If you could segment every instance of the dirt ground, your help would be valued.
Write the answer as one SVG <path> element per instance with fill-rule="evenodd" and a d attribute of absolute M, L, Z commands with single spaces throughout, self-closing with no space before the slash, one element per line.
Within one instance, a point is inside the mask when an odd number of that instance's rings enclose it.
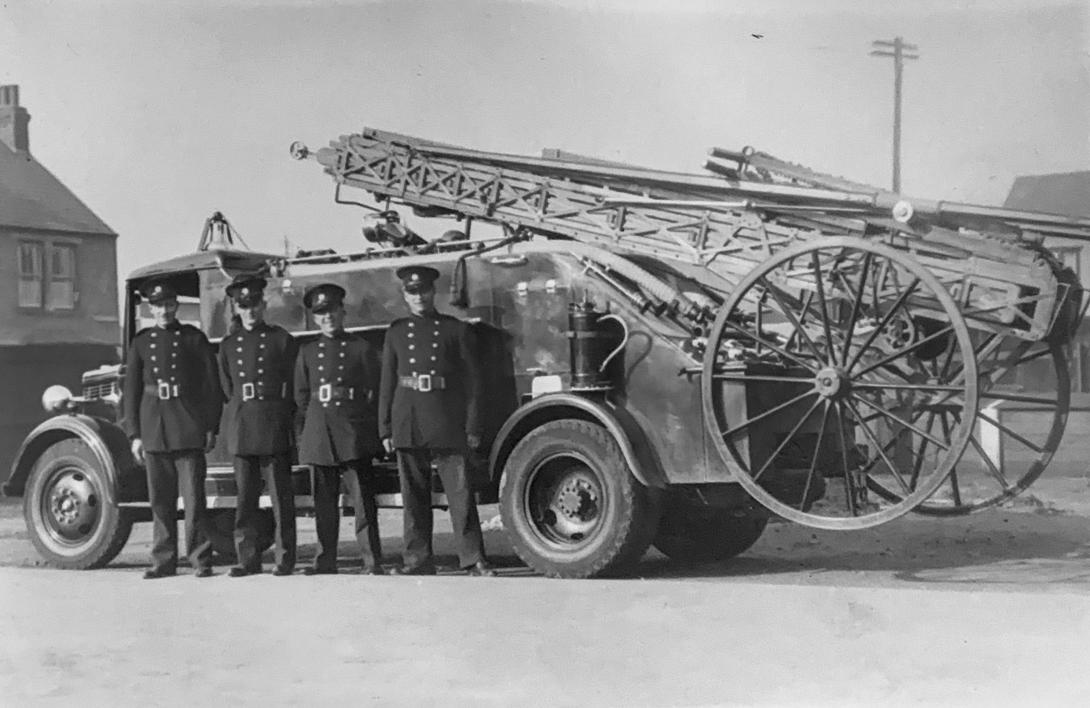
<path fill-rule="evenodd" d="M 212 579 L 139 580 L 147 556 L 149 528 L 139 525 L 120 559 L 102 572 L 42 570 L 26 536 L 17 503 L 0 504 L 0 615 L 0 693 L 15 705 L 179 705 L 203 701 L 244 705 L 296 705 L 343 700 L 370 705 L 646 705 L 941 705 L 1090 705 L 1085 659 L 1090 651 L 1090 484 L 1085 477 L 1046 477 L 1011 505 L 955 520 L 910 516 L 874 529 L 854 533 L 825 532 L 777 522 L 748 553 L 730 562 L 682 566 L 650 551 L 631 580 L 559 581 L 537 577 L 518 562 L 498 529 L 485 533 L 489 553 L 501 568 L 501 578 L 489 580 L 458 576 L 444 513 L 437 514 L 437 549 L 447 570 L 437 578 L 377 578 L 357 576 L 228 579 L 221 569 Z M 381 522 L 390 562 L 400 550 L 398 512 L 383 512 Z M 300 519 L 301 557 L 313 554 L 313 522 Z M 344 569 L 354 564 L 347 526 L 341 527 Z"/>

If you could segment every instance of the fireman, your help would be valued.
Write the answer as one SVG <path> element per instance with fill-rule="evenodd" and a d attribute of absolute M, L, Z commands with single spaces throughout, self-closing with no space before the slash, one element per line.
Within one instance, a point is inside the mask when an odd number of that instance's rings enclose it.
<path fill-rule="evenodd" d="M 373 482 L 372 458 L 383 450 L 378 437 L 376 403 L 380 366 L 377 349 L 361 336 L 344 331 L 346 290 L 335 284 L 320 284 L 304 293 L 304 304 L 311 312 L 321 332 L 318 339 L 303 346 L 297 359 L 294 378 L 294 397 L 302 424 L 298 447 L 300 463 L 312 465 L 313 496 L 318 549 L 313 565 L 304 569 L 304 574 L 337 574 L 337 548 L 339 525 L 338 498 L 342 476 L 355 513 L 355 533 L 362 552 L 364 574 L 384 575 Z"/>
<path fill-rule="evenodd" d="M 206 451 L 214 447 L 223 404 L 212 347 L 205 335 L 197 328 L 177 321 L 178 301 L 176 291 L 167 281 L 159 280 L 146 282 L 141 289 L 155 323 L 136 334 L 127 353 L 123 387 L 123 418 L 135 461 L 145 464 L 153 522 L 152 565 L 142 576 L 148 580 L 175 575 L 177 562 L 177 502 L 180 489 L 184 503 L 186 552 L 198 578 L 211 577 L 211 548 L 205 504 Z"/>
<path fill-rule="evenodd" d="M 240 273 L 226 288 L 227 295 L 232 298 L 242 326 L 222 340 L 219 350 L 219 373 L 227 402 L 223 423 L 228 453 L 232 455 L 237 491 L 237 504 L 234 535 L 238 562 L 229 572 L 230 577 L 238 577 L 261 572 L 261 561 L 257 546 L 257 520 L 263 479 L 272 503 L 276 526 L 274 576 L 285 576 L 293 573 L 296 557 L 296 526 L 294 496 L 291 481 L 291 452 L 293 436 L 293 400 L 290 394 L 296 351 L 294 339 L 284 328 L 265 322 L 264 278 Z"/>
<path fill-rule="evenodd" d="M 495 574 L 485 559 L 479 518 L 466 470 L 466 450 L 480 447 L 478 404 L 479 374 L 470 343 L 472 337 L 466 324 L 435 309 L 435 282 L 440 274 L 433 268 L 407 265 L 397 271 L 411 316 L 394 321 L 387 331 L 383 350 L 379 408 L 379 429 L 386 451 L 396 451 L 404 509 L 403 566 L 393 572 L 408 575 L 435 575 L 432 546 L 431 469 L 434 462 L 446 493 L 461 567 L 471 575 L 490 576 Z"/>

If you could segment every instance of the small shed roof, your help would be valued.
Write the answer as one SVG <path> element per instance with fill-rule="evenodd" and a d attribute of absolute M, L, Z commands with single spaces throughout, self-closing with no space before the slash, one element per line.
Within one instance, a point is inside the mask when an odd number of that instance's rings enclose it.
<path fill-rule="evenodd" d="M 1090 171 L 1038 175 L 1017 176 L 1004 204 L 1008 208 L 1054 213 L 1076 217 L 1090 217 Z"/>

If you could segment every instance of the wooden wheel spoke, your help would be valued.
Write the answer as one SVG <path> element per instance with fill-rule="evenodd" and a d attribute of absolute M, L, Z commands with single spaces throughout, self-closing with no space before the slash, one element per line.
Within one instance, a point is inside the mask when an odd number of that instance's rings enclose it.
<path fill-rule="evenodd" d="M 965 390 L 963 386 L 947 385 L 913 384 L 906 383 L 902 384 L 893 382 L 887 383 L 877 383 L 867 382 L 865 383 L 853 383 L 851 388 L 856 389 L 906 390 L 919 391 L 944 392 L 957 392 Z"/>
<path fill-rule="evenodd" d="M 898 469 L 888 457 L 881 443 L 869 426 L 864 425 L 859 427 L 861 427 L 866 437 L 874 444 L 878 454 L 889 469 L 891 473 L 900 485 L 906 494 L 911 493 L 911 489 L 907 484 Z M 859 415 L 858 408 L 850 401 L 845 401 L 858 419 Z"/>
<path fill-rule="evenodd" d="M 987 422 L 1027 447 L 1038 453 L 1044 452 L 1045 448 L 1029 440 L 985 413 L 978 411 L 977 417 Z"/>
<path fill-rule="evenodd" d="M 804 415 L 802 415 L 789 432 L 779 444 L 762 466 L 751 478 L 756 482 L 760 477 L 780 454 L 786 446 L 794 437 L 808 418 L 817 408 L 822 403 L 820 399 L 814 402 Z"/>
<path fill-rule="evenodd" d="M 712 374 L 715 379 L 745 381 L 777 382 L 780 383 L 812 383 L 809 378 L 805 378 L 786 376 L 764 375 L 747 374 L 742 370 L 737 372 L 725 372 Z"/>
<path fill-rule="evenodd" d="M 794 330 L 788 341 L 790 342 L 796 333 L 806 342 L 814 356 L 820 359 L 821 356 L 816 345 L 808 333 L 804 330 L 800 321 L 786 304 L 776 288 L 763 277 L 760 281 L 765 283 L 765 292 L 769 293 L 779 306 L 783 314 L 790 322 Z"/>
<path fill-rule="evenodd" d="M 796 396 L 789 400 L 764 411 L 740 424 L 721 433 L 723 438 L 727 438 L 763 419 L 799 402 L 809 396 L 817 395 L 816 390 L 811 390 Z"/>
<path fill-rule="evenodd" d="M 997 480 L 1005 492 L 1009 492 L 1014 488 L 995 464 L 985 450 L 975 435 L 970 436 L 970 443 L 984 462 L 986 468 L 991 476 Z"/>
<path fill-rule="evenodd" d="M 800 511 L 804 508 L 811 488 L 818 461 L 822 447 L 830 406 L 828 399 L 825 399 L 824 404 L 817 442 L 816 441 L 802 496 L 799 502 L 799 507 Z"/>
<path fill-rule="evenodd" d="M 812 266 L 822 323 L 826 341 L 827 363 L 831 363 L 835 361 L 835 354 L 831 329 L 829 321 L 828 305 L 825 295 L 821 266 L 817 251 L 812 251 L 811 256 Z"/>
<path fill-rule="evenodd" d="M 912 473 L 910 479 L 913 489 L 918 482 L 923 463 L 926 458 L 926 449 L 929 441 L 925 439 L 921 442 L 919 454 L 914 460 Z M 937 414 L 931 410 L 926 427 L 927 434 L 930 434 Z"/>
<path fill-rule="evenodd" d="M 840 440 L 841 448 L 841 463 L 845 484 L 847 505 L 849 513 L 854 517 L 858 515 L 858 511 L 855 502 L 855 487 L 848 466 L 848 449 L 845 437 L 845 424 L 843 412 L 843 407 L 840 401 L 836 401 L 836 407 L 838 422 L 838 436 Z"/>
<path fill-rule="evenodd" d="M 916 277 L 905 290 L 903 290 L 889 310 L 883 317 L 879 323 L 868 335 L 861 348 L 855 353 L 850 362 L 845 368 L 849 370 L 853 369 L 865 351 L 872 345 L 874 341 L 890 322 L 907 299 L 915 290 L 921 281 L 920 277 Z M 877 293 L 876 292 L 875 308 L 878 309 Z"/>
<path fill-rule="evenodd" d="M 953 331 L 953 326 L 948 326 L 899 350 L 887 355 L 878 361 L 855 373 L 854 375 L 859 376 L 901 358 L 931 341 L 945 334 Z"/>
<path fill-rule="evenodd" d="M 902 418 L 866 399 L 852 394 L 851 398 L 867 405 L 875 410 L 883 416 L 895 422 L 925 439 L 929 440 L 935 445 L 944 450 L 949 450 L 950 446 L 907 422 Z"/>
<path fill-rule="evenodd" d="M 949 479 L 951 487 L 951 492 L 955 506 L 962 506 L 961 493 L 957 473 L 957 467 L 955 463 L 950 472 Z M 944 436 L 949 440 L 950 434 L 950 427 L 945 415 L 941 417 L 941 424 Z"/>
<path fill-rule="evenodd" d="M 812 373 L 816 373 L 816 369 L 800 358 L 756 333 L 744 329 L 738 325 L 727 320 L 724 325 L 745 336 L 751 338 L 773 351 L 805 368 Z"/>
<path fill-rule="evenodd" d="M 804 299 L 801 306 L 801 313 L 799 317 L 799 324 L 800 326 L 804 324 L 810 311 L 810 307 L 814 294 L 813 292 L 809 290 L 805 292 Z M 786 349 L 790 349 L 792 343 L 796 336 L 796 332 L 793 331 L 785 344 Z"/>
<path fill-rule="evenodd" d="M 867 252 L 862 263 L 858 285 L 853 297 L 852 310 L 849 318 L 848 327 L 843 345 L 841 364 L 846 366 L 849 355 L 856 322 L 859 316 L 865 290 L 867 278 L 873 258 L 872 252 Z M 834 274 L 840 277 L 845 286 L 851 286 L 845 277 L 839 270 L 835 270 Z M 850 287 L 845 287 L 845 291 L 851 293 Z"/>
<path fill-rule="evenodd" d="M 1055 407 L 1060 405 L 1060 401 L 1054 398 L 1050 398 L 998 391 L 992 390 L 981 391 L 980 397 L 1007 401 L 1042 405 Z"/>

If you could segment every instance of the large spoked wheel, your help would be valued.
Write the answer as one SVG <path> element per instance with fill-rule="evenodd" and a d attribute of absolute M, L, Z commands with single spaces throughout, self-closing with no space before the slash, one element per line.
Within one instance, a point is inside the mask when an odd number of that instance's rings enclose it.
<path fill-rule="evenodd" d="M 742 280 L 722 308 L 709 335 L 702 380 L 705 422 L 724 460 L 736 463 L 738 480 L 757 501 L 779 515 L 805 525 L 828 529 L 856 529 L 877 525 L 907 513 L 930 496 L 945 480 L 969 443 L 978 403 L 977 365 L 969 330 L 955 302 L 939 280 L 908 254 L 881 244 L 851 237 L 834 237 L 799 244 L 780 251 Z M 947 429 L 927 431 L 918 418 L 940 410 L 951 419 Z M 930 363 L 938 356 L 953 363 L 937 370 Z M 891 499 L 873 490 L 897 490 Z"/>
<path fill-rule="evenodd" d="M 78 439 L 67 439 L 52 444 L 39 456 L 32 469 L 24 495 L 24 516 L 33 545 L 50 564 L 64 569 L 90 569 L 105 566 L 121 551 L 131 532 L 132 520 L 111 499 L 108 487 L 109 481 L 97 458 L 84 442 Z"/>
<path fill-rule="evenodd" d="M 979 369 L 980 408 L 968 447 L 944 484 L 915 511 L 923 514 L 941 516 L 962 515 L 990 507 L 1016 496 L 1027 488 L 1040 476 L 1051 460 L 1063 437 L 1070 405 L 1070 381 L 1067 357 L 1063 345 L 1045 342 L 1030 343 L 1018 341 L 1013 346 L 997 333 L 979 337 L 976 353 Z M 951 410 L 939 409 L 917 417 L 919 426 L 934 434 L 940 434 L 958 423 Z M 1035 378 L 1044 381 L 1055 393 L 1023 392 L 1013 374 L 1022 367 L 1033 367 Z M 897 497 L 895 490 L 880 490 L 891 499 Z"/>
<path fill-rule="evenodd" d="M 633 477 L 616 442 L 603 427 L 583 420 L 558 420 L 541 425 L 518 443 L 505 464 L 500 487 L 500 509 L 504 527 L 518 556 L 531 568 L 549 577 L 580 578 L 622 574 L 644 554 L 655 534 L 659 513 L 659 497 Z"/>

